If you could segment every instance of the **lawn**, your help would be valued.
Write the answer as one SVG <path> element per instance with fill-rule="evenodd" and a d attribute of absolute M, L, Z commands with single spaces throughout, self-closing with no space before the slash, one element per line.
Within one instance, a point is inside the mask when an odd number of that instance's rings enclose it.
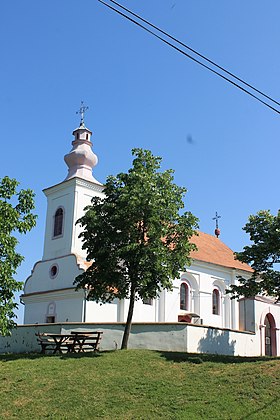
<path fill-rule="evenodd" d="M 114 420 L 119 419 L 253 419 L 280 419 L 280 411 L 280 359 L 266 358 L 238 358 L 222 356 L 158 352 L 143 350 L 129 350 L 125 351 L 105 352 L 96 355 L 92 354 L 64 356 L 24 355 L 0 355 L 0 418 L 33 419 L 49 418 L 60 419 L 85 419 L 98 418 Z"/>

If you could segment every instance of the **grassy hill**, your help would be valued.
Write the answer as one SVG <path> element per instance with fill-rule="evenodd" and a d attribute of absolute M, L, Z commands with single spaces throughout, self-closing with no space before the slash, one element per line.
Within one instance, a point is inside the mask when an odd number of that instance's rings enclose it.
<path fill-rule="evenodd" d="M 238 358 L 221 356 L 155 352 L 143 350 L 129 350 L 127 351 L 106 352 L 95 355 L 90 354 L 65 356 L 13 355 L 0 355 L 0 418 L 40 419 L 44 418 L 67 419 L 90 419 L 94 418 L 111 419 L 213 419 L 280 419 L 280 413 L 280 359 L 264 358 Z"/>

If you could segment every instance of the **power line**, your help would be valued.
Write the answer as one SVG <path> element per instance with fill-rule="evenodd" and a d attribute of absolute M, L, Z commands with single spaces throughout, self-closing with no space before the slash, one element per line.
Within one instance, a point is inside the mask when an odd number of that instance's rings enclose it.
<path fill-rule="evenodd" d="M 163 38 L 134 19 L 102 0 L 97 0 L 101 3 L 107 7 L 120 15 L 138 26 L 155 37 L 187 57 L 198 64 L 225 80 L 231 84 L 249 95 L 261 103 L 274 111 L 280 115 L 280 111 L 240 85 L 197 59 L 184 51 L 175 45 Z M 221 69 L 225 72 L 260 94 L 280 106 L 280 104 L 276 101 L 252 86 L 245 82 L 241 79 L 224 69 L 205 57 L 198 53 L 195 53 L 200 56 L 212 64 Z M 120 5 L 118 6 L 127 11 L 147 24 L 156 29 L 167 36 L 171 39 L 191 50 L 191 49 L 184 44 L 174 38 L 143 19 L 137 15 Z M 109 0 L 117 5 L 119 4 L 113 0 Z M 192 51 L 195 52 L 195 50 Z"/>
<path fill-rule="evenodd" d="M 208 58 L 189 46 L 166 32 L 150 22 L 120 4 L 114 0 L 108 0 L 113 3 L 130 14 L 156 30 L 187 49 L 193 53 L 211 64 L 224 72 L 235 79 L 248 87 L 276 104 L 280 106 L 280 102 L 278 102 L 269 96 L 234 74 L 229 71 Z"/>

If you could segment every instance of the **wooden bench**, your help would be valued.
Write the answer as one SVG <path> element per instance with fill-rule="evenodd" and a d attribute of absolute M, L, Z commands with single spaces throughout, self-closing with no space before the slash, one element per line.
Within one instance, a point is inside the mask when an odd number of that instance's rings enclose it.
<path fill-rule="evenodd" d="M 37 335 L 37 340 L 39 344 L 41 347 L 41 353 L 44 354 L 45 354 L 47 349 L 54 350 L 56 346 L 56 345 L 55 341 L 46 334 L 44 333 L 35 333 L 36 337 Z"/>
<path fill-rule="evenodd" d="M 71 331 L 71 336 L 74 336 L 72 348 L 70 351 L 75 352 L 79 352 L 92 351 L 97 352 L 99 349 L 99 347 L 103 332 L 97 331 Z"/>
<path fill-rule="evenodd" d="M 53 354 L 58 353 L 56 352 L 63 353 L 63 350 L 66 350 L 67 352 L 71 351 L 70 349 L 73 344 L 73 340 L 69 339 L 68 335 L 57 334 L 47 333 L 35 333 L 38 342 L 41 347 L 41 353 L 44 354 L 46 353 L 46 350 L 51 350 Z"/>
<path fill-rule="evenodd" d="M 99 350 L 99 346 L 103 332 L 97 331 L 72 331 L 71 333 L 67 333 L 63 334 L 59 333 L 35 333 L 38 342 L 41 347 L 41 353 L 45 354 L 47 350 L 51 351 L 53 354 L 58 353 L 62 354 L 65 352 L 71 353 L 72 352 L 76 352 L 78 353 L 88 351 L 93 351 L 95 352 Z"/>

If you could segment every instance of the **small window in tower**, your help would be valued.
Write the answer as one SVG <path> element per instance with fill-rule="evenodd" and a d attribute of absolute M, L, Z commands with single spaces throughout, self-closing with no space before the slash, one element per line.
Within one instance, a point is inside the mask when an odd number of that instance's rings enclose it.
<path fill-rule="evenodd" d="M 62 208 L 61 207 L 57 209 L 54 218 L 54 224 L 53 237 L 57 237 L 62 235 L 63 231 L 63 224 L 64 212 Z"/>
<path fill-rule="evenodd" d="M 86 135 L 86 140 L 88 140 L 88 132 Z"/>
<path fill-rule="evenodd" d="M 77 133 L 77 140 L 79 140 L 79 133 Z"/>

